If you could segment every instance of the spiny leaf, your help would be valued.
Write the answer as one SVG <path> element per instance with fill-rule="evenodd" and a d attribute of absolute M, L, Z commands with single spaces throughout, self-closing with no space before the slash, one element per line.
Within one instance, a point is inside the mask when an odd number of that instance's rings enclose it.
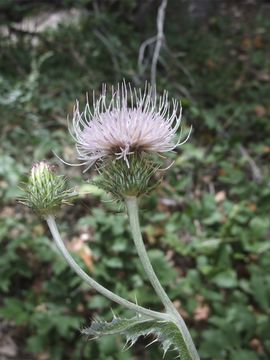
<path fill-rule="evenodd" d="M 155 320 L 142 317 L 134 317 L 129 319 L 125 319 L 114 317 L 112 321 L 108 322 L 99 320 L 94 320 L 89 328 L 85 328 L 82 332 L 83 334 L 91 336 L 93 338 L 98 338 L 102 336 L 120 334 L 126 336 L 126 343 L 130 347 L 135 344 L 139 337 L 142 336 L 146 337 L 150 335 L 155 336 L 155 340 L 150 343 L 149 345 L 155 342 L 160 342 L 165 356 L 166 352 L 170 349 L 177 351 L 180 359 L 183 360 L 192 360 L 182 335 L 176 325 L 172 322 L 164 320 Z"/>

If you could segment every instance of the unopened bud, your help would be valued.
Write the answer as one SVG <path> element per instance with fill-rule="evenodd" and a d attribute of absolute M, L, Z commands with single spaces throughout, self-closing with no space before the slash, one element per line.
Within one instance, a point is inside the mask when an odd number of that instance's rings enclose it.
<path fill-rule="evenodd" d="M 23 188 L 24 192 L 24 196 L 20 198 L 20 202 L 27 206 L 40 215 L 40 216 L 44 217 L 55 214 L 59 209 L 62 204 L 69 204 L 71 199 L 75 196 L 75 192 L 68 188 L 67 182 L 65 177 L 56 174 L 53 166 L 44 161 L 41 161 L 33 164 L 27 183 L 25 183 Z"/>

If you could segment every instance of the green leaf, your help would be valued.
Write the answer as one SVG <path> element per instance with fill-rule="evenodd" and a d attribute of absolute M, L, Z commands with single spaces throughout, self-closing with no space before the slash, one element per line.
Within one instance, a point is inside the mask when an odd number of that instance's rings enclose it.
<path fill-rule="evenodd" d="M 120 334 L 126 336 L 126 345 L 133 346 L 140 336 L 146 337 L 152 335 L 156 338 L 148 345 L 156 342 L 160 342 L 165 356 L 166 352 L 170 349 L 177 351 L 180 359 L 183 360 L 192 360 L 182 335 L 177 327 L 173 322 L 162 320 L 154 320 L 138 316 L 128 319 L 122 319 L 115 316 L 111 322 L 96 320 L 92 322 L 91 326 L 82 330 L 82 334 L 88 335 L 95 339 L 103 336 Z"/>
<path fill-rule="evenodd" d="M 232 358 L 230 359 L 235 360 L 247 360 L 245 359 L 252 360 L 258 360 L 259 358 L 256 353 L 248 350 L 238 350 L 234 352 L 233 351 Z"/>
<path fill-rule="evenodd" d="M 228 269 L 228 270 L 222 272 L 216 275 L 212 280 L 216 285 L 222 288 L 233 288 L 237 286 L 237 278 L 236 274 L 232 269 Z"/>

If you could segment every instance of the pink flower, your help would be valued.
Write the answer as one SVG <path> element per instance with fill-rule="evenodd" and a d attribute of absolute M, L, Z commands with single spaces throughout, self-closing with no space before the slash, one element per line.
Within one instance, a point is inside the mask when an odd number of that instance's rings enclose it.
<path fill-rule="evenodd" d="M 144 91 L 132 87 L 124 82 L 109 93 L 104 86 L 101 94 L 97 100 L 93 94 L 93 106 L 91 110 L 88 100 L 84 112 L 80 112 L 78 101 L 74 109 L 71 133 L 76 141 L 76 146 L 78 154 L 78 159 L 83 161 L 82 165 L 88 166 L 85 171 L 98 161 L 110 158 L 119 159 L 124 159 L 129 168 L 129 155 L 140 152 L 161 154 L 172 150 L 185 142 L 187 138 L 181 143 L 180 139 L 176 137 L 176 133 L 180 125 L 181 119 L 181 108 L 178 102 L 174 98 L 170 103 L 166 90 L 161 97 L 153 93 L 151 86 L 146 84 Z"/>

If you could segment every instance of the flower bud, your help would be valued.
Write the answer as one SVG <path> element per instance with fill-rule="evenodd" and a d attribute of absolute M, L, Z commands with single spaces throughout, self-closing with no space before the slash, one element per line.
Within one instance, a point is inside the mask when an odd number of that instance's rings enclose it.
<path fill-rule="evenodd" d="M 20 200 L 20 202 L 32 209 L 42 217 L 55 214 L 63 203 L 69 204 L 69 202 L 75 195 L 74 191 L 68 188 L 66 179 L 62 176 L 56 174 L 53 166 L 44 161 L 41 161 L 33 164 L 28 181 L 24 185 L 23 189 L 25 194 Z"/>

